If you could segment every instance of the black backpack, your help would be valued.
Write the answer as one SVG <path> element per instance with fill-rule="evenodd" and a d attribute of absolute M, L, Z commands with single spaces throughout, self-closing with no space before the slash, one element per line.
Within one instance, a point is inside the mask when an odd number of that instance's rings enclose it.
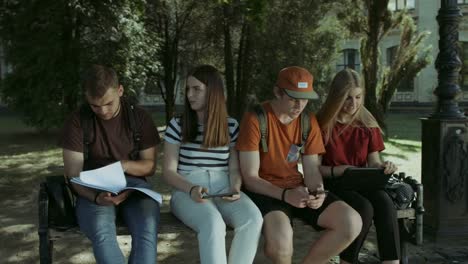
<path fill-rule="evenodd" d="M 407 209 L 416 198 L 416 194 L 411 185 L 404 181 L 394 176 L 392 176 L 389 180 L 385 190 L 390 197 L 391 197 L 396 209 Z M 413 180 L 408 177 L 408 181 Z"/>
<path fill-rule="evenodd" d="M 48 226 L 52 227 L 59 230 L 65 230 L 77 226 L 75 215 L 75 199 L 67 183 L 64 175 L 58 175 L 54 176 L 47 176 L 45 182 L 41 183 L 41 192 L 45 192 L 43 195 L 39 195 L 39 217 L 42 218 L 39 223 L 44 223 L 47 221 Z M 47 202 L 46 204 L 47 210 L 45 213 L 41 203 L 45 202 L 43 200 L 47 194 Z"/>
<path fill-rule="evenodd" d="M 263 106 L 259 104 L 255 104 L 252 108 L 253 111 L 256 115 L 259 122 L 259 126 L 261 135 L 261 147 L 263 152 L 268 152 L 267 137 L 268 139 L 268 119 L 267 114 Z M 311 129 L 310 119 L 307 111 L 304 111 L 300 114 L 301 128 L 302 135 L 301 140 L 301 145 L 304 146 Z M 301 155 L 304 151 L 304 148 L 301 148 Z"/>

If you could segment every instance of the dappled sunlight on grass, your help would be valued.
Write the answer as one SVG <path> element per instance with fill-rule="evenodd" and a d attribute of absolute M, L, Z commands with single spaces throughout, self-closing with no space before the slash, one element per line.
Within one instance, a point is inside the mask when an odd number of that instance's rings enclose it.
<path fill-rule="evenodd" d="M 19 225 L 13 225 L 7 226 L 0 228 L 0 232 L 11 235 L 12 234 L 17 233 L 21 233 L 23 234 L 28 233 L 35 229 L 35 225 L 31 224 L 23 224 Z"/>
<path fill-rule="evenodd" d="M 421 179 L 421 141 L 402 139 L 388 139 L 385 143 L 386 149 L 382 152 L 382 156 L 384 160 L 388 160 L 393 162 L 399 167 L 399 172 L 404 172 L 408 175 L 413 177 L 420 181 Z"/>
<path fill-rule="evenodd" d="M 399 172 L 404 172 L 408 175 L 413 177 L 420 181 L 421 179 L 421 121 L 419 120 L 423 115 L 419 113 L 398 113 L 394 114 L 390 114 L 386 120 L 387 128 L 388 126 L 387 137 L 385 144 L 386 149 L 382 153 L 383 160 L 389 160 L 395 163 L 399 168 Z"/>
<path fill-rule="evenodd" d="M 169 233 L 165 234 L 160 234 L 158 237 L 158 258 L 161 260 L 165 260 L 172 256 L 172 255 L 176 254 L 182 250 L 184 245 L 184 241 L 185 240 L 181 239 L 181 235 L 176 233 Z"/>
<path fill-rule="evenodd" d="M 37 182 L 38 176 L 42 176 L 51 173 L 46 169 L 50 166 L 58 165 L 62 163 L 62 157 L 61 150 L 57 148 L 40 151 L 32 151 L 27 153 L 7 155 L 0 155 L 0 171 L 2 175 L 0 179 L 0 184 L 17 184 L 29 181 Z"/>

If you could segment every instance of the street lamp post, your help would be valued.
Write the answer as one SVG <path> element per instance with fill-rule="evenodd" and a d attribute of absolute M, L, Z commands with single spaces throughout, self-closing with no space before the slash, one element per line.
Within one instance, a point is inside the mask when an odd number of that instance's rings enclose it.
<path fill-rule="evenodd" d="M 434 113 L 427 118 L 422 119 L 422 182 L 425 188 L 424 205 L 426 210 L 424 222 L 437 241 L 460 236 L 468 237 L 468 144 L 468 121 L 456 102 L 456 98 L 461 92 L 459 85 L 459 74 L 462 64 L 458 55 L 458 26 L 462 16 L 456 0 L 441 0 L 441 6 L 437 18 L 439 25 L 439 52 L 436 62 L 436 67 L 438 74 L 438 85 L 434 92 L 437 97 L 437 104 Z"/>

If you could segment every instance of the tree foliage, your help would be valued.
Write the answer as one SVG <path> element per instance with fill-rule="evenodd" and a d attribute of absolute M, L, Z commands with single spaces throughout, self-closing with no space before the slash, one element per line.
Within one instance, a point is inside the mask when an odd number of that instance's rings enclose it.
<path fill-rule="evenodd" d="M 118 71 L 122 83 L 128 90 L 138 92 L 146 83 L 146 72 L 157 70 L 158 62 L 152 59 L 157 48 L 154 33 L 145 30 L 145 1 L 114 1 L 110 0 L 98 1 L 85 0 L 81 1 L 73 0 L 58 1 L 48 0 L 25 0 L 23 1 L 5 1 L 1 3 L 0 29 L 7 61 L 13 69 L 6 76 L 1 85 L 2 99 L 13 109 L 23 114 L 26 123 L 41 129 L 60 126 L 67 115 L 76 108 L 82 99 L 80 84 L 80 73 L 94 63 L 111 65 Z"/>
<path fill-rule="evenodd" d="M 278 71 L 286 66 L 298 65 L 309 69 L 314 76 L 314 87 L 320 95 L 325 96 L 328 84 L 335 70 L 335 62 L 342 43 L 347 35 L 345 30 L 341 27 L 334 15 L 336 4 L 340 1 L 327 1 L 315 0 L 313 1 L 271 1 L 266 15 L 267 19 L 264 24 L 269 26 L 261 28 L 256 33 L 255 39 L 261 41 L 255 41 L 254 76 L 251 85 L 257 92 L 259 99 L 263 100 L 272 96 L 272 90 Z"/>
<path fill-rule="evenodd" d="M 388 9 L 388 0 L 375 1 L 371 0 L 346 0 L 343 4 L 348 7 L 341 11 L 338 16 L 342 22 L 353 36 L 361 38 L 361 60 L 363 65 L 362 72 L 366 90 L 365 97 L 365 105 L 376 118 L 380 126 L 385 129 L 385 114 L 390 104 L 391 99 L 400 83 L 405 79 L 413 79 L 417 74 L 421 70 L 430 63 L 429 55 L 430 47 L 423 47 L 428 34 L 427 32 L 417 32 L 412 18 L 406 11 L 392 12 Z M 380 60 L 380 45 L 383 39 L 393 30 L 401 30 L 400 44 L 397 50 L 397 54 L 391 66 L 389 67 L 382 67 Z"/>
<path fill-rule="evenodd" d="M 415 24 L 412 18 L 404 15 L 401 24 L 401 33 L 400 42 L 394 59 L 392 65 L 384 68 L 381 81 L 378 83 L 377 91 L 379 91 L 378 98 L 378 103 L 385 115 L 389 107 L 391 100 L 396 90 L 401 84 L 403 80 L 412 79 L 424 68 L 430 63 L 430 52 L 432 48 L 429 46 L 424 47 L 424 43 L 429 33 L 427 32 L 417 33 Z"/>
<path fill-rule="evenodd" d="M 307 68 L 312 72 L 315 78 L 315 88 L 324 95 L 324 88 L 334 70 L 334 63 L 339 47 L 346 34 L 334 16 L 324 16 L 328 12 L 332 13 L 335 1 L 316 0 L 312 1 L 287 1 L 281 0 L 267 1 L 248 1 L 243 6 L 243 1 L 230 1 L 228 6 L 224 6 L 225 21 L 224 46 L 225 54 L 224 58 L 228 91 L 231 112 L 235 116 L 239 118 L 253 96 L 260 101 L 272 96 L 272 89 L 279 70 L 286 66 L 297 65 Z"/>
<path fill-rule="evenodd" d="M 175 111 L 175 100 L 189 69 L 198 64 L 207 63 L 217 66 L 226 77 L 229 114 L 239 118 L 250 98 L 255 97 L 262 100 L 270 96 L 278 72 L 281 68 L 292 65 L 298 65 L 309 69 L 314 75 L 314 88 L 324 95 L 326 86 L 335 69 L 334 62 L 346 33 L 333 14 L 338 0 L 301 0 L 297 1 L 277 0 L 231 0 L 209 1 L 187 0 L 104 0 L 100 1 L 84 0 L 43 1 L 33 0 L 16 1 L 11 0 L 1 3 L 0 28 L 6 51 L 8 63 L 12 65 L 12 70 L 1 84 L 2 99 L 12 108 L 23 113 L 28 123 L 40 128 L 47 128 L 60 125 L 65 117 L 78 105 L 82 97 L 79 85 L 81 71 L 92 63 L 107 64 L 116 69 L 125 88 L 138 94 L 141 89 L 156 88 L 163 97 L 168 121 Z"/>

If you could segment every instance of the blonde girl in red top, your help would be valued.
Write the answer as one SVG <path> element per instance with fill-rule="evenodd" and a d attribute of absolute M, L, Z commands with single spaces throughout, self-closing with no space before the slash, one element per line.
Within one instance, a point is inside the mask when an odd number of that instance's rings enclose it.
<path fill-rule="evenodd" d="M 322 165 L 320 169 L 326 183 L 330 178 L 342 177 L 346 167 L 382 167 L 387 175 L 394 172 L 398 169 L 392 162 L 381 160 L 379 152 L 383 150 L 384 146 L 381 129 L 373 116 L 364 106 L 364 89 L 360 81 L 358 73 L 351 69 L 344 69 L 336 74 L 332 82 L 327 99 L 317 115 L 325 145 L 326 152 L 322 157 Z M 395 207 L 391 199 L 383 190 L 363 191 L 330 190 L 356 210 L 361 215 L 363 223 L 362 231 L 352 244 L 340 254 L 342 263 L 358 263 L 358 255 L 373 220 L 376 228 L 379 254 L 383 264 L 399 263 L 400 254 L 399 233 Z"/>

